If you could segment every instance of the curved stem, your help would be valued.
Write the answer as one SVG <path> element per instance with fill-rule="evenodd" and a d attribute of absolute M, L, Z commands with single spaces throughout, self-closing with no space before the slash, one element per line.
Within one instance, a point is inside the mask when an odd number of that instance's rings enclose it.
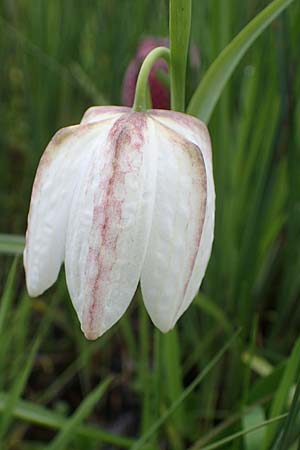
<path fill-rule="evenodd" d="M 165 47 L 157 47 L 150 52 L 146 57 L 141 67 L 138 77 L 136 86 L 135 97 L 133 107 L 133 111 L 143 111 L 147 109 L 147 88 L 148 78 L 153 65 L 157 59 L 164 58 L 169 65 L 170 57 L 170 50 Z"/>

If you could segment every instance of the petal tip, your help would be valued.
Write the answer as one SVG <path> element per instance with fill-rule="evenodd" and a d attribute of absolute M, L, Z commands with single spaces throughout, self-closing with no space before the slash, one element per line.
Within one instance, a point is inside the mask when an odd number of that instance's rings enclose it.
<path fill-rule="evenodd" d="M 170 324 L 157 327 L 159 328 L 159 329 L 162 333 L 166 334 L 172 330 L 174 328 L 175 324 L 176 323 L 172 323 Z"/>
<path fill-rule="evenodd" d="M 27 287 L 27 291 L 30 297 L 35 298 L 41 295 L 44 291 L 40 290 L 42 289 L 37 289 L 37 287 L 36 286 L 32 286 L 28 280 L 26 283 Z"/>
<path fill-rule="evenodd" d="M 81 329 L 86 339 L 90 341 L 93 341 L 97 339 L 103 335 L 106 330 L 104 330 L 100 328 L 94 327 L 89 325 L 83 321 L 81 321 L 80 316 L 77 317 L 79 318 L 81 325 Z"/>
<path fill-rule="evenodd" d="M 82 313 L 82 314 L 77 310 L 78 317 L 81 325 L 81 329 L 86 339 L 92 341 L 96 340 L 98 338 L 104 334 L 105 330 L 95 319 L 94 315 L 92 320 L 90 314 L 90 311 L 88 315 L 84 309 Z"/>
<path fill-rule="evenodd" d="M 163 314 L 159 314 L 159 316 L 148 310 L 148 312 L 153 323 L 161 332 L 165 334 L 172 330 L 176 324 L 177 320 L 172 320 L 168 317 L 164 317 L 164 315 Z"/>
<path fill-rule="evenodd" d="M 84 330 L 82 327 L 82 330 L 86 339 L 92 341 L 96 340 L 97 338 L 101 336 L 101 333 L 93 331 L 94 330 Z"/>

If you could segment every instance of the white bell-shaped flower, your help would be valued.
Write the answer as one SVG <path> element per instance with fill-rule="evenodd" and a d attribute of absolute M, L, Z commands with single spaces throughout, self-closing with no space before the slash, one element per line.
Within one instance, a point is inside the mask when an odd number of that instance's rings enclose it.
<path fill-rule="evenodd" d="M 200 286 L 210 256 L 213 238 L 215 200 L 210 139 L 206 126 L 194 117 L 172 111 L 152 110 L 137 112 L 125 107 L 92 107 L 85 114 L 80 124 L 63 129 L 56 133 L 41 158 L 33 186 L 28 222 L 24 260 L 28 292 L 32 296 L 39 296 L 56 281 L 61 265 L 64 261 L 68 288 L 85 336 L 89 339 L 95 339 L 117 322 L 129 305 L 140 279 L 145 306 L 154 324 L 163 332 L 170 330 L 192 301 Z"/>

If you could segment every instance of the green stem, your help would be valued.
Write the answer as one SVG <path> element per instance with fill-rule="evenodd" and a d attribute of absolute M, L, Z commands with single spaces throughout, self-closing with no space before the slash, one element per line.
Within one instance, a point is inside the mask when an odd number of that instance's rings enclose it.
<path fill-rule="evenodd" d="M 153 65 L 158 59 L 163 58 L 169 65 L 170 59 L 170 50 L 165 47 L 157 47 L 150 52 L 145 59 L 141 67 L 138 77 L 136 87 L 135 97 L 133 107 L 133 111 L 145 111 L 147 108 L 147 94 L 148 78 Z"/>
<path fill-rule="evenodd" d="M 185 112 L 185 98 L 186 76 L 186 69 L 190 36 L 192 4 L 192 0 L 170 0 L 169 27 L 170 51 L 171 61 L 170 68 L 171 90 L 171 110 Z"/>

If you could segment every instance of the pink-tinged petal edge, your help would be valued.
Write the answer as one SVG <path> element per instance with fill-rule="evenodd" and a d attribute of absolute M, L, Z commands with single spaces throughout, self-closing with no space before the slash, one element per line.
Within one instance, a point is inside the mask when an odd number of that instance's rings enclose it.
<path fill-rule="evenodd" d="M 165 332 L 172 328 L 180 316 L 187 308 L 196 294 L 202 281 L 209 258 L 213 239 L 214 215 L 214 189 L 211 160 L 211 152 L 209 135 L 204 124 L 196 119 L 181 113 L 153 110 L 148 114 L 161 124 L 169 135 L 169 140 L 174 139 L 174 133 L 183 140 L 181 145 L 182 151 L 186 153 L 188 148 L 191 153 L 198 154 L 199 161 L 198 174 L 194 173 L 196 182 L 194 185 L 196 197 L 198 191 L 199 197 L 198 218 L 190 218 L 195 225 L 192 245 L 185 255 L 180 247 L 186 246 L 187 235 L 181 230 L 178 235 L 174 229 L 169 234 L 170 243 L 169 248 L 162 251 L 168 240 L 168 235 L 163 236 L 165 217 L 175 211 L 177 216 L 173 218 L 173 223 L 180 222 L 180 215 L 183 219 L 187 213 L 184 209 L 188 202 L 188 189 L 186 195 L 186 201 L 172 198 L 174 191 L 184 192 L 176 184 L 180 177 L 180 172 L 166 179 L 167 165 L 163 173 L 159 174 L 163 162 L 159 159 L 157 194 L 153 217 L 153 225 L 149 242 L 149 249 L 147 253 L 141 279 L 143 295 L 146 307 L 153 321 L 161 330 Z M 169 251 L 169 265 L 164 268 L 164 261 L 167 257 Z M 170 171 L 172 156 L 168 155 L 169 172 Z M 191 209 L 189 214 L 197 210 L 196 203 Z M 195 161 L 191 165 L 189 171 L 195 169 Z M 172 202 L 169 214 L 166 210 Z M 185 271 L 184 258 L 187 257 Z M 160 149 L 162 154 L 164 150 L 161 144 Z M 170 141 L 171 149 L 175 148 Z M 168 148 L 167 142 L 164 148 Z M 163 188 L 166 192 L 162 193 Z"/>
<path fill-rule="evenodd" d="M 31 198 L 26 235 L 26 243 L 24 253 L 24 264 L 26 275 L 26 282 L 28 291 L 31 296 L 37 296 L 41 294 L 55 282 L 64 258 L 66 232 L 69 210 L 74 190 L 81 173 L 84 168 L 86 160 L 91 150 L 90 143 L 95 133 L 99 133 L 99 124 L 88 123 L 67 127 L 58 131 L 51 140 L 41 158 L 34 181 Z M 101 125 L 102 129 L 113 124 L 112 120 L 108 121 L 104 116 Z M 112 115 L 114 108 L 110 108 L 110 115 Z"/>

